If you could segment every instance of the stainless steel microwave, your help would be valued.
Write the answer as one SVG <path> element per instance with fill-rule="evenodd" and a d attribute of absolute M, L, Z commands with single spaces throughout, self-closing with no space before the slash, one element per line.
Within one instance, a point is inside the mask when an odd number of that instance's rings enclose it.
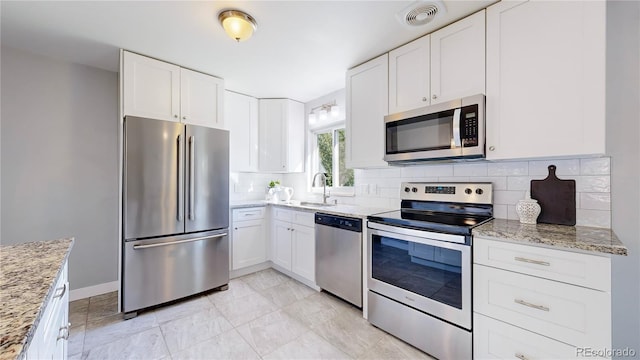
<path fill-rule="evenodd" d="M 401 164 L 433 160 L 475 158 L 485 158 L 485 97 L 482 93 L 472 96 L 385 116 L 385 162 Z"/>

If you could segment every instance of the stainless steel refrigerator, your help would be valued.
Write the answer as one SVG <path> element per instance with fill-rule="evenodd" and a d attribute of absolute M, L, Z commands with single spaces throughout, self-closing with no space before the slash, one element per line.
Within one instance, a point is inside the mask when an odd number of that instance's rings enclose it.
<path fill-rule="evenodd" d="M 122 305 L 127 317 L 134 317 L 138 310 L 227 285 L 229 280 L 228 228 L 229 224 L 229 135 L 228 131 L 153 119 L 126 117 L 124 123 L 123 220 L 124 227 L 123 258 Z"/>

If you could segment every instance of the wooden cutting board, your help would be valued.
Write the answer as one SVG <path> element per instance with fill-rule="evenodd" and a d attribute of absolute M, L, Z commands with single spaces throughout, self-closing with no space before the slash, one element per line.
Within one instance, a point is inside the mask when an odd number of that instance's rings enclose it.
<path fill-rule="evenodd" d="M 575 180 L 562 180 L 556 177 L 556 165 L 550 165 L 548 168 L 549 172 L 548 176 L 542 180 L 532 180 L 530 186 L 531 198 L 537 200 L 541 207 L 541 212 L 537 222 L 542 223 L 568 225 L 572 226 L 576 224 L 576 199 Z"/>

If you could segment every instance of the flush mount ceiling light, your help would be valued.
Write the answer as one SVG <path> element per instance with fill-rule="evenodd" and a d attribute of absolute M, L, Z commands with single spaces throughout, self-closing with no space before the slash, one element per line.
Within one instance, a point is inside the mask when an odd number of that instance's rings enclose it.
<path fill-rule="evenodd" d="M 254 18 L 248 14 L 239 10 L 225 10 L 219 13 L 218 18 L 225 31 L 230 37 L 238 42 L 248 40 L 257 28 L 257 24 Z"/>

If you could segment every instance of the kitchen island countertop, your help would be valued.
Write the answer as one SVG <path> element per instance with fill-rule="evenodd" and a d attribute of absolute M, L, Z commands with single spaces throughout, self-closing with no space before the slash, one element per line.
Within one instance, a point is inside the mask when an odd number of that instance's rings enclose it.
<path fill-rule="evenodd" d="M 55 240 L 33 242 L 14 245 L 6 245 L 0 246 L 0 309 L 0 360 L 14 359 L 22 357 L 27 346 L 30 342 L 44 312 L 44 306 L 53 295 L 55 284 L 68 257 L 73 244 L 73 237 Z"/>
<path fill-rule="evenodd" d="M 473 236 L 494 240 L 512 242 L 578 252 L 592 252 L 619 255 L 627 255 L 627 249 L 611 229 L 580 226 L 574 226 L 543 224 L 537 224 L 533 225 L 523 224 L 516 220 L 495 219 L 473 229 Z"/>

